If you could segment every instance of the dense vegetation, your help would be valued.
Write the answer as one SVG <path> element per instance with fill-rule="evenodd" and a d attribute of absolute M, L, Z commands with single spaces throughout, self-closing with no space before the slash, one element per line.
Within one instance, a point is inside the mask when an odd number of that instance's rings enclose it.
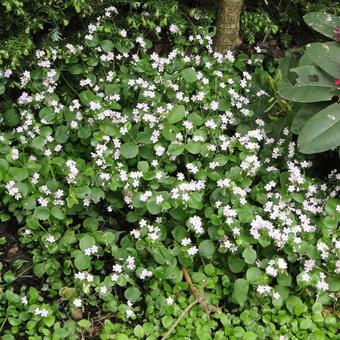
<path fill-rule="evenodd" d="M 240 50 L 223 54 L 214 52 L 213 43 L 216 7 L 203 1 L 87 1 L 7 0 L 2 2 L 0 80 L 0 339 L 249 339 L 339 339 L 340 241 L 339 229 L 340 213 L 339 112 L 340 56 L 338 7 L 331 1 L 305 1 L 249 1 L 241 17 L 244 44 Z"/>

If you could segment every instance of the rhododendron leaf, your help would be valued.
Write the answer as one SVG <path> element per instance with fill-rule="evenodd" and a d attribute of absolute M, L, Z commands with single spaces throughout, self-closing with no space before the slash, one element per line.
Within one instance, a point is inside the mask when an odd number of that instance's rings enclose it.
<path fill-rule="evenodd" d="M 340 26 L 340 18 L 337 16 L 328 13 L 318 12 L 312 12 L 307 14 L 303 16 L 303 18 L 307 25 L 311 27 L 311 28 L 327 37 L 332 39 L 336 39 L 337 37 L 335 32 L 336 28 Z"/>
<path fill-rule="evenodd" d="M 319 102 L 324 101 L 331 100 L 336 93 L 335 88 L 325 87 L 320 86 L 316 85 L 301 85 L 303 86 L 295 85 L 297 86 L 289 85 L 280 85 L 278 90 L 280 95 L 284 98 L 295 102 L 306 103 Z"/>
<path fill-rule="evenodd" d="M 321 152 L 338 147 L 340 144 L 340 104 L 335 103 L 314 115 L 303 127 L 299 135 L 298 142 L 298 146 L 301 152 L 308 154 Z"/>
<path fill-rule="evenodd" d="M 300 66 L 296 68 L 291 69 L 291 72 L 295 72 L 298 76 L 297 80 L 296 80 L 298 84 L 303 85 L 315 85 L 327 87 L 334 88 L 334 83 L 335 79 L 318 67 L 314 65 L 308 65 L 304 66 Z"/>

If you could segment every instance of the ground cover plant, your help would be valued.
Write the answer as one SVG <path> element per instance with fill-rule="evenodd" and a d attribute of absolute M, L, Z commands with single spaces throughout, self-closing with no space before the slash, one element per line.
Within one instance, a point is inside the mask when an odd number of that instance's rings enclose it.
<path fill-rule="evenodd" d="M 0 218 L 2 222 L 0 301 L 0 333 L 2 339 L 239 339 L 339 339 L 338 303 L 340 263 L 340 237 L 338 228 L 340 217 L 340 172 L 335 168 L 323 179 L 311 175 L 312 162 L 297 150 L 297 144 L 288 119 L 276 118 L 264 112 L 271 94 L 264 90 L 256 75 L 263 70 L 264 55 L 259 47 L 251 57 L 241 52 L 221 54 L 213 51 L 213 29 L 203 20 L 210 20 L 194 9 L 189 15 L 196 25 L 187 25 L 184 19 L 175 15 L 178 7 L 172 7 L 172 11 L 152 11 L 155 7 L 135 3 L 138 16 L 124 18 L 116 7 L 108 6 L 77 41 L 62 41 L 53 47 L 37 50 L 30 67 L 23 70 L 1 69 L 0 198 Z M 10 229 L 17 229 L 19 242 L 11 240 Z"/>

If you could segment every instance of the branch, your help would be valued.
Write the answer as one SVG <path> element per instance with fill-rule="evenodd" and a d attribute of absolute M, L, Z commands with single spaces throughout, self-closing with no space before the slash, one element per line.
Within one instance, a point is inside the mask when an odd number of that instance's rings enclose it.
<path fill-rule="evenodd" d="M 180 321 L 181 321 L 184 316 L 189 312 L 192 307 L 198 303 L 199 303 L 198 299 L 196 299 L 189 305 L 186 308 L 180 315 L 168 331 L 162 338 L 161 340 L 164 340 L 168 338 L 175 329 Z"/>
<path fill-rule="evenodd" d="M 208 303 L 205 298 L 203 289 L 199 292 L 194 285 L 188 272 L 186 268 L 183 267 L 182 270 L 185 279 L 189 286 L 191 290 L 193 295 L 195 296 L 197 300 L 208 315 L 212 312 L 217 312 L 215 313 L 221 312 L 220 308 L 217 307 Z"/>

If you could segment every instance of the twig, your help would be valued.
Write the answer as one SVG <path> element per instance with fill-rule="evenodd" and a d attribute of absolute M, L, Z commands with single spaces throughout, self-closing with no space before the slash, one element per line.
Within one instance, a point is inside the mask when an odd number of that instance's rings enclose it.
<path fill-rule="evenodd" d="M 208 315 L 212 312 L 217 312 L 217 313 L 221 311 L 220 308 L 219 308 L 208 303 L 205 298 L 203 289 L 199 292 L 194 285 L 188 272 L 186 268 L 183 267 L 182 270 L 184 277 L 190 288 L 193 294 L 201 305 Z"/>
<path fill-rule="evenodd" d="M 181 321 L 184 316 L 189 312 L 192 307 L 198 303 L 199 303 L 198 299 L 196 299 L 189 305 L 186 308 L 180 315 L 168 331 L 162 338 L 161 340 L 164 340 L 168 338 L 175 329 L 180 321 Z"/>

